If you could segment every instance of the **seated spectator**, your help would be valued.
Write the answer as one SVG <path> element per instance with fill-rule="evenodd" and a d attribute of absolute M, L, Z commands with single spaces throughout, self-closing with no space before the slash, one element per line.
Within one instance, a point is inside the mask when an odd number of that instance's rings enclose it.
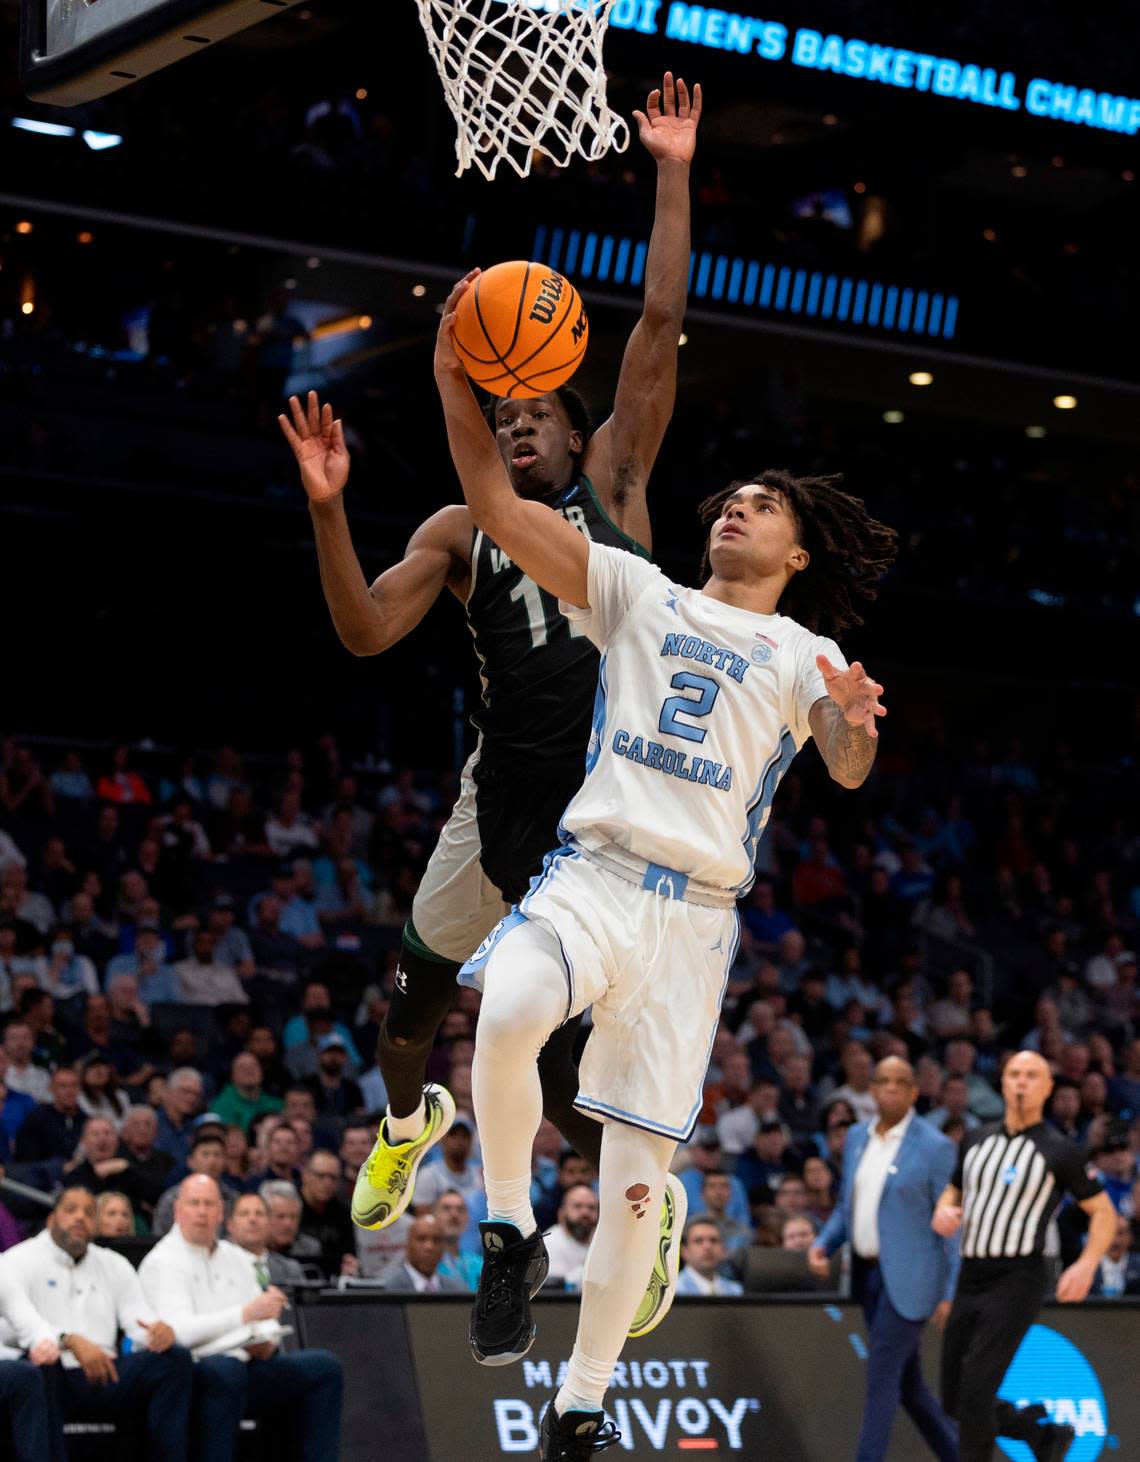
<path fill-rule="evenodd" d="M 26 1117 L 36 1108 L 37 1104 L 33 1098 L 21 1092 L 9 1090 L 4 1079 L 5 1063 L 2 1052 L 0 1052 L 0 1164 L 7 1162 L 11 1153 L 15 1136 Z"/>
<path fill-rule="evenodd" d="M 356 1179 L 360 1169 L 371 1153 L 375 1137 L 375 1127 L 370 1121 L 350 1120 L 341 1133 L 339 1152 L 342 1168 L 341 1186 L 338 1193 L 342 1200 L 350 1204 Z"/>
<path fill-rule="evenodd" d="M 1072 1141 L 1080 1143 L 1083 1135 L 1084 1126 L 1081 1120 L 1081 1104 L 1080 1089 L 1073 1083 L 1059 1079 L 1055 1084 L 1046 1109 L 1046 1120 L 1062 1134 Z"/>
<path fill-rule="evenodd" d="M 821 1115 L 821 1137 L 816 1139 L 821 1148 L 821 1153 L 835 1180 L 841 1172 L 843 1152 L 849 1130 L 859 1120 L 852 1105 L 843 1098 L 832 1098 L 825 1106 Z"/>
<path fill-rule="evenodd" d="M 326 1278 L 333 1280 L 340 1275 L 356 1276 L 359 1272 L 355 1248 L 354 1230 L 349 1207 L 340 1198 L 337 1192 L 341 1176 L 341 1167 L 338 1156 L 326 1150 L 320 1149 L 311 1153 L 305 1162 L 301 1188 L 303 1202 L 300 1231 L 316 1240 L 320 1249 L 320 1262 Z"/>
<path fill-rule="evenodd" d="M 201 1075 L 195 1068 L 183 1066 L 173 1069 L 167 1078 L 165 1090 L 157 1117 L 157 1133 L 155 1145 L 159 1151 L 167 1153 L 178 1163 L 184 1163 L 189 1156 L 193 1117 L 201 1110 L 204 1097 L 204 1085 Z"/>
<path fill-rule="evenodd" d="M 743 921 L 753 938 L 759 952 L 770 956 L 776 952 L 780 938 L 795 926 L 791 917 L 777 906 L 774 883 L 769 879 L 758 878 L 755 883 L 742 911 Z"/>
<path fill-rule="evenodd" d="M 727 1112 L 717 1120 L 716 1132 L 724 1152 L 732 1157 L 750 1148 L 761 1121 L 766 1118 L 777 1118 L 780 1089 L 777 1083 L 766 1079 L 754 1081 L 749 1091 L 747 1101 Z"/>
<path fill-rule="evenodd" d="M 795 992 L 803 975 L 812 967 L 811 962 L 807 957 L 807 942 L 800 930 L 793 927 L 780 936 L 778 943 L 778 957 L 776 962 L 779 975 L 779 988 L 784 994 L 789 995 Z"/>
<path fill-rule="evenodd" d="M 362 1063 L 347 1027 L 334 1020 L 329 986 L 321 981 L 314 981 L 305 987 L 301 996 L 300 1013 L 287 1022 L 282 1033 L 286 1065 L 294 1078 L 301 1079 L 315 1074 L 318 1066 L 318 1043 L 323 1036 L 334 1033 L 341 1037 L 349 1056 L 348 1066 L 349 1074 L 355 1075 Z"/>
<path fill-rule="evenodd" d="M 788 1000 L 788 1014 L 799 1026 L 815 1050 L 821 1049 L 829 1043 L 835 1020 L 835 1011 L 826 996 L 827 981 L 820 970 L 809 970 L 802 978 L 799 990 Z"/>
<path fill-rule="evenodd" d="M 72 1156 L 78 1146 L 85 1118 L 79 1107 L 79 1078 L 75 1070 L 69 1067 L 59 1067 L 50 1080 L 50 1102 L 41 1104 L 25 1119 L 18 1132 L 16 1142 L 16 1157 L 23 1163 L 56 1164 L 58 1170 Z"/>
<path fill-rule="evenodd" d="M 138 804 L 149 806 L 153 803 L 152 794 L 141 776 L 130 767 L 130 749 L 125 745 L 119 745 L 113 750 L 110 770 L 97 780 L 95 791 L 99 800 L 119 806 Z"/>
<path fill-rule="evenodd" d="M 350 929 L 360 930 L 367 921 L 373 897 L 355 860 L 344 857 L 337 862 L 334 882 L 317 889 L 315 907 L 322 928 L 331 934 Z"/>
<path fill-rule="evenodd" d="M 216 895 L 211 903 L 207 917 L 207 928 L 215 937 L 214 959 L 218 962 L 232 967 L 243 982 L 253 978 L 256 966 L 253 950 L 248 936 L 236 923 L 236 906 L 234 900 L 229 894 Z"/>
<path fill-rule="evenodd" d="M 305 1270 L 299 1262 L 268 1247 L 270 1223 L 268 1206 L 262 1197 L 255 1193 L 243 1193 L 235 1200 L 227 1222 L 227 1237 L 251 1256 L 255 1277 L 263 1291 L 271 1285 L 294 1286 L 306 1283 Z"/>
<path fill-rule="evenodd" d="M 465 1289 L 472 1292 L 477 1291 L 482 1265 L 482 1254 L 463 1251 L 461 1241 L 469 1228 L 470 1216 L 464 1196 L 454 1189 L 448 1189 L 437 1201 L 433 1211 L 443 1239 L 443 1253 L 438 1270 L 441 1277 L 450 1276 L 459 1280 Z"/>
<path fill-rule="evenodd" d="M 227 1217 L 240 1191 L 225 1174 L 225 1145 L 223 1133 L 214 1125 L 204 1125 L 195 1130 L 186 1166 L 186 1175 L 206 1175 L 217 1184 L 222 1196 Z M 174 1208 L 181 1183 L 171 1186 L 163 1193 L 155 1207 L 151 1227 L 154 1234 L 159 1237 L 169 1232 L 174 1223 Z"/>
<path fill-rule="evenodd" d="M 1131 1252 L 1132 1233 L 1129 1220 L 1122 1215 L 1118 1217 L 1115 1234 L 1107 1252 L 1101 1261 L 1089 1295 L 1109 1298 L 1140 1296 L 1140 1256 Z"/>
<path fill-rule="evenodd" d="M 52 1096 L 49 1073 L 33 1063 L 34 1035 L 26 1021 L 14 1020 L 5 1027 L 0 1047 L 4 1061 L 4 1080 L 8 1091 L 22 1093 L 38 1103 L 49 1103 Z"/>
<path fill-rule="evenodd" d="M 140 1063 L 141 1058 L 134 1048 L 119 1041 L 108 998 L 102 993 L 86 998 L 82 1026 L 71 1036 L 70 1047 L 72 1059 L 78 1061 L 93 1051 L 101 1053 L 119 1077 L 128 1084 L 137 1076 L 144 1078 L 148 1074 Z"/>
<path fill-rule="evenodd" d="M 415 1210 L 432 1208 L 440 1195 L 449 1189 L 454 1189 L 467 1197 L 471 1192 L 483 1192 L 483 1171 L 481 1165 L 471 1159 L 475 1132 L 473 1120 L 460 1111 L 439 1143 L 441 1159 L 437 1162 L 421 1167 L 417 1177 L 414 1198 Z"/>
<path fill-rule="evenodd" d="M 290 859 L 301 851 L 317 851 L 319 847 L 319 833 L 312 821 L 302 809 L 300 794 L 294 791 L 286 791 L 279 800 L 277 812 L 266 821 L 265 828 L 267 842 L 274 855 L 283 859 Z"/>
<path fill-rule="evenodd" d="M 1109 1082 L 1109 1094 L 1112 1110 L 1118 1115 L 1130 1119 L 1140 1116 L 1140 1039 L 1134 1039 L 1126 1047 L 1121 1071 Z"/>
<path fill-rule="evenodd" d="M 80 1108 L 87 1117 L 102 1116 L 107 1118 L 117 1131 L 130 1106 L 129 1098 L 119 1087 L 117 1077 L 107 1058 L 101 1051 L 91 1050 L 78 1064 L 80 1083 L 78 1102 Z"/>
<path fill-rule="evenodd" d="M 347 1075 L 348 1049 L 342 1036 L 334 1030 L 319 1038 L 317 1045 L 317 1069 L 314 1075 L 306 1079 L 304 1084 L 313 1095 L 317 1118 L 344 1118 L 352 1113 L 363 1110 L 364 1100 L 359 1085 Z"/>
<path fill-rule="evenodd" d="M 284 905 L 276 893 L 267 893 L 258 900 L 249 937 L 257 973 L 264 978 L 287 984 L 293 984 L 299 976 L 305 960 L 306 951 L 295 937 L 280 926 Z"/>
<path fill-rule="evenodd" d="M 40 986 L 62 1004 L 96 993 L 99 987 L 95 966 L 88 956 L 78 952 L 72 931 L 62 926 L 57 928 L 49 944 L 47 957 L 39 979 Z"/>
<path fill-rule="evenodd" d="M 98 969 L 103 968 L 116 952 L 116 931 L 114 925 L 101 917 L 97 910 L 94 896 L 84 888 L 80 888 L 66 903 L 61 911 L 63 917 L 72 931 L 77 950 L 92 960 Z M 89 873 L 86 877 L 87 882 L 98 885 L 98 874 Z"/>
<path fill-rule="evenodd" d="M 412 1221 L 407 1234 L 406 1250 L 404 1256 L 393 1260 L 378 1276 L 379 1285 L 386 1290 L 397 1292 L 435 1293 L 466 1292 L 466 1287 L 461 1280 L 448 1273 L 440 1273 L 440 1265 L 444 1252 L 444 1239 L 439 1223 L 432 1214 L 419 1214 Z"/>
<path fill-rule="evenodd" d="M 560 1284 L 568 1290 L 580 1290 L 584 1263 L 599 1218 L 599 1202 L 593 1187 L 580 1183 L 564 1193 L 556 1224 L 544 1234 L 549 1261 L 549 1282 L 555 1287 Z"/>
<path fill-rule="evenodd" d="M 595 1187 L 598 1177 L 590 1162 L 572 1149 L 565 1149 L 558 1154 L 556 1175 L 553 1186 L 544 1187 L 535 1207 L 535 1217 L 537 1226 L 544 1231 L 557 1222 L 557 1216 L 564 1194 L 573 1186 L 580 1183 Z M 468 1197 L 469 1208 L 472 1200 Z"/>
<path fill-rule="evenodd" d="M 815 1241 L 817 1230 L 816 1225 L 808 1214 L 797 1215 L 789 1214 L 782 1218 L 780 1233 L 781 1240 L 780 1247 L 786 1251 L 808 1253 Z"/>
<path fill-rule="evenodd" d="M 723 1171 L 713 1170 L 704 1173 L 700 1202 L 693 1211 L 693 1216 L 707 1217 L 716 1222 L 723 1240 L 726 1254 L 730 1256 L 752 1243 L 754 1238 L 753 1225 L 739 1222 L 729 1216 L 728 1211 L 732 1197 L 731 1176 Z"/>
<path fill-rule="evenodd" d="M 200 1456 L 214 1462 L 233 1462 L 241 1418 L 247 1415 L 275 1422 L 285 1415 L 301 1456 L 335 1461 L 339 1458 L 343 1381 L 340 1360 L 325 1350 L 303 1350 L 282 1354 L 278 1348 L 281 1328 L 278 1320 L 287 1298 L 275 1285 L 263 1290 L 247 1251 L 219 1237 L 224 1210 L 218 1184 L 202 1174 L 184 1179 L 175 1207 L 175 1227 L 144 1257 L 138 1274 L 150 1302 L 170 1317 L 176 1337 L 195 1355 L 195 1416 Z"/>
<path fill-rule="evenodd" d="M 1132 1186 L 1137 1174 L 1137 1163 L 1127 1131 L 1119 1123 L 1105 1122 L 1103 1136 L 1096 1138 L 1096 1126 L 1090 1126 L 1088 1139 L 1090 1159 L 1104 1188 L 1118 1212 L 1125 1212 L 1129 1206 Z"/>
<path fill-rule="evenodd" d="M 249 788 L 235 786 L 230 792 L 222 814 L 213 820 L 214 844 L 219 853 L 231 859 L 268 859 L 274 857 L 265 836 L 265 818 L 255 806 Z"/>
<path fill-rule="evenodd" d="M 215 936 L 207 930 L 198 930 L 193 936 L 191 956 L 174 964 L 174 972 L 178 979 L 182 1003 L 211 1006 L 230 1004 L 249 1004 L 249 996 L 234 969 L 215 960 Z"/>
<path fill-rule="evenodd" d="M 783 1085 L 783 1090 L 778 1103 L 778 1115 L 788 1128 L 795 1142 L 806 1142 L 813 1136 L 819 1125 L 819 1108 L 814 1095 L 811 1059 L 805 1056 L 795 1055 L 785 1061 L 780 1073 Z"/>
<path fill-rule="evenodd" d="M 299 1167 L 300 1151 L 297 1133 L 290 1121 L 283 1117 L 270 1117 L 261 1129 L 264 1139 L 264 1165 L 256 1168 L 250 1175 L 250 1187 L 255 1187 L 266 1181 L 286 1181 L 299 1188 L 301 1175 Z"/>
<path fill-rule="evenodd" d="M 120 1136 L 119 1155 L 126 1159 L 131 1176 L 130 1189 L 137 1204 L 148 1218 L 166 1187 L 176 1163 L 175 1157 L 157 1147 L 158 1121 L 155 1111 L 147 1106 L 137 1105 L 129 1109 L 124 1120 Z"/>
<path fill-rule="evenodd" d="M 805 1158 L 802 1175 L 807 1193 L 808 1213 L 817 1226 L 822 1226 L 835 1207 L 835 1178 L 831 1168 L 822 1157 L 812 1155 Z"/>
<path fill-rule="evenodd" d="M 981 1123 L 998 1119 L 1005 1109 L 1001 1096 L 988 1082 L 974 1071 L 975 1051 L 972 1042 L 964 1039 L 953 1039 L 947 1043 L 944 1055 L 945 1066 L 948 1075 L 961 1076 L 967 1084 L 969 1110 Z"/>
<path fill-rule="evenodd" d="M 962 1121 L 967 1131 L 971 1131 L 980 1125 L 979 1120 L 969 1111 L 969 1094 L 966 1080 L 960 1075 L 948 1074 L 943 1081 L 940 1097 L 940 1105 L 927 1114 L 927 1119 L 941 1131 L 949 1121 Z"/>
<path fill-rule="evenodd" d="M 108 988 L 120 975 L 130 975 L 136 979 L 138 996 L 148 1007 L 158 1003 L 166 1004 L 179 1003 L 181 999 L 181 987 L 173 966 L 167 962 L 166 947 L 158 930 L 154 928 L 140 928 L 137 932 L 133 952 L 117 955 L 107 964 L 106 977 Z"/>
<path fill-rule="evenodd" d="M 171 1327 L 150 1304 L 129 1261 L 110 1249 L 91 1243 L 96 1227 L 95 1198 L 83 1188 L 65 1188 L 57 1199 L 45 1230 L 6 1253 L 2 1264 L 7 1285 L 19 1292 L 31 1309 L 16 1316 L 17 1339 L 25 1350 L 55 1341 L 62 1353 L 56 1398 L 63 1419 L 141 1421 L 146 1434 L 146 1457 L 157 1462 L 186 1462 L 193 1371 L 187 1351 L 177 1344 Z M 127 1356 L 117 1353 L 118 1331 L 129 1336 L 133 1348 Z"/>
<path fill-rule="evenodd" d="M 129 1237 L 135 1234 L 134 1213 L 130 1198 L 124 1193 L 112 1189 L 100 1193 L 96 1198 L 96 1213 L 95 1238 L 114 1238 Z"/>
<path fill-rule="evenodd" d="M 788 1130 L 777 1117 L 761 1121 L 751 1149 L 737 1159 L 735 1176 L 743 1186 L 751 1203 L 771 1201 L 774 1193 L 788 1172 L 786 1157 L 790 1142 Z"/>
<path fill-rule="evenodd" d="M 291 1079 L 280 1055 L 278 1039 L 273 1030 L 267 1025 L 252 1025 L 245 1043 L 245 1049 L 258 1059 L 262 1070 L 262 1085 L 269 1094 L 275 1097 L 282 1096 Z"/>
<path fill-rule="evenodd" d="M 58 804 L 73 803 L 85 809 L 95 798 L 95 790 L 85 769 L 80 754 L 76 751 L 69 751 L 64 754 L 58 768 L 50 775 L 49 782 Z"/>
<path fill-rule="evenodd" d="M 840 1099 L 847 1101 L 861 1121 L 877 1118 L 878 1110 L 872 1087 L 873 1060 L 866 1046 L 856 1041 L 849 1041 L 843 1048 L 840 1059 L 844 1082 L 828 1094 L 828 1102 Z"/>
<path fill-rule="evenodd" d="M 971 1030 L 973 1002 L 973 978 L 967 970 L 957 969 L 948 975 L 945 996 L 933 1003 L 927 1012 L 926 1020 L 929 1031 L 940 1040 L 969 1035 Z"/>
<path fill-rule="evenodd" d="M 733 1297 L 743 1295 L 743 1287 L 737 1280 L 727 1277 L 723 1272 L 726 1260 L 724 1244 L 718 1226 L 710 1220 L 698 1217 L 687 1221 L 680 1248 L 682 1264 L 676 1284 L 677 1296 Z"/>
<path fill-rule="evenodd" d="M 753 1084 L 751 1065 L 747 1052 L 734 1042 L 726 1048 L 719 1061 L 719 1079 L 705 1081 L 702 1109 L 698 1118 L 700 1126 L 714 1125 L 720 1117 L 746 1102 Z"/>
<path fill-rule="evenodd" d="M 268 1245 L 271 1250 L 296 1260 L 302 1265 L 307 1277 L 319 1280 L 324 1278 L 320 1263 L 321 1251 L 319 1242 L 311 1236 L 300 1232 L 300 1225 L 303 1201 L 297 1187 L 284 1180 L 272 1179 L 261 1183 L 257 1191 L 266 1204 L 269 1217 Z"/>
<path fill-rule="evenodd" d="M 1 906 L 15 918 L 33 926 L 41 937 L 45 939 L 56 920 L 56 914 L 49 899 L 44 894 L 30 890 L 26 868 L 17 863 L 9 863 L 0 870 L 0 890 L 2 894 Z"/>
<path fill-rule="evenodd" d="M 62 1064 L 68 1064 L 68 1043 L 55 1024 L 55 1002 L 51 994 L 38 987 L 21 989 L 18 999 L 18 1019 L 27 1023 L 32 1030 L 34 1042 L 32 1059 L 35 1064 L 50 1072 Z"/>
<path fill-rule="evenodd" d="M 75 1151 L 74 1162 L 65 1168 L 70 1184 L 86 1188 L 97 1197 L 110 1190 L 122 1190 L 139 1200 L 142 1195 L 141 1185 L 136 1185 L 128 1158 L 121 1154 L 119 1136 L 114 1124 L 103 1116 L 88 1117 L 83 1123 L 80 1142 Z"/>
<path fill-rule="evenodd" d="M 265 1113 L 280 1113 L 283 1104 L 280 1098 L 271 1096 L 264 1091 L 262 1067 L 257 1057 L 245 1050 L 234 1057 L 230 1067 L 230 1081 L 212 1102 L 212 1108 L 226 1123 L 236 1125 L 246 1132 L 254 1118 Z"/>
<path fill-rule="evenodd" d="M 225 1131 L 225 1150 L 226 1154 L 225 1171 L 233 1183 L 243 1191 L 248 1188 L 251 1152 L 248 1136 L 243 1129 L 235 1124 L 227 1124 Z"/>
<path fill-rule="evenodd" d="M 806 1216 L 808 1212 L 808 1197 L 807 1188 L 801 1176 L 790 1172 L 782 1178 L 774 1193 L 774 1204 L 780 1223 L 790 1217 L 799 1217 Z"/>

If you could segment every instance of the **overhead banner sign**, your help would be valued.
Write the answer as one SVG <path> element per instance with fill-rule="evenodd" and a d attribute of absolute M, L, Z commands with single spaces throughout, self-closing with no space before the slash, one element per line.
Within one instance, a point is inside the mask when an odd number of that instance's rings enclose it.
<path fill-rule="evenodd" d="M 794 66 L 937 96 L 1131 136 L 1140 131 L 1140 100 L 1042 77 L 1021 78 L 1016 72 L 803 27 L 791 30 L 784 24 L 722 9 L 670 0 L 614 0 L 610 26 L 773 62 L 789 61 Z"/>

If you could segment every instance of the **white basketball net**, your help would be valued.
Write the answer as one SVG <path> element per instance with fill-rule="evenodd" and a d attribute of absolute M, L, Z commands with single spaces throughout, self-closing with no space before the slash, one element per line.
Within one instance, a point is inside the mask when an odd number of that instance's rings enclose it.
<path fill-rule="evenodd" d="M 473 164 L 490 180 L 504 158 L 521 177 L 528 175 L 536 148 L 562 167 L 577 153 L 596 161 L 610 149 L 624 150 L 630 138 L 626 121 L 608 108 L 602 46 L 613 0 L 415 0 L 450 110 L 457 121 L 457 177 Z"/>

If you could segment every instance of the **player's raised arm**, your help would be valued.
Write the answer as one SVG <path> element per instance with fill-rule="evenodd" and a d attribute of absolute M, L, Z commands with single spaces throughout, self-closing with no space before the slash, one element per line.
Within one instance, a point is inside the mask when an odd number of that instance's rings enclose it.
<path fill-rule="evenodd" d="M 875 719 L 886 715 L 886 708 L 878 702 L 884 688 L 868 676 L 860 662 L 841 672 L 822 655 L 817 657 L 817 665 L 823 675 L 828 694 L 810 707 L 809 720 L 813 737 L 833 779 L 851 790 L 860 786 L 869 774 L 875 757 L 878 734 Z"/>
<path fill-rule="evenodd" d="M 480 271 L 474 270 L 458 283 L 448 297 L 438 332 L 435 356 L 435 376 L 443 406 L 450 450 L 469 510 L 477 526 L 544 590 L 580 607 L 587 607 L 588 540 L 559 515 L 544 505 L 520 498 L 514 492 L 500 454 L 453 346 L 452 335 L 458 302 Z"/>
<path fill-rule="evenodd" d="M 641 142 L 657 163 L 656 209 L 646 264 L 643 311 L 624 352 L 612 416 L 592 437 L 586 469 L 621 528 L 644 545 L 651 540 L 645 493 L 646 483 L 674 408 L 679 340 L 687 302 L 690 261 L 690 170 L 702 105 L 701 85 L 695 85 L 691 96 L 684 80 L 666 72 L 662 88 L 650 92 L 644 112 L 635 112 Z"/>
<path fill-rule="evenodd" d="M 308 499 L 318 552 L 321 583 L 334 625 L 343 645 L 358 657 L 382 652 L 414 628 L 446 585 L 460 591 L 459 579 L 463 577 L 462 544 L 468 534 L 466 515 L 457 507 L 445 508 L 422 525 L 412 536 L 402 561 L 385 571 L 369 587 L 354 547 L 342 499 L 351 465 L 340 420 L 335 418 L 330 403 L 320 404 L 316 392 L 310 391 L 305 405 L 291 396 L 289 415 L 279 415 L 278 422 L 295 455 Z"/>

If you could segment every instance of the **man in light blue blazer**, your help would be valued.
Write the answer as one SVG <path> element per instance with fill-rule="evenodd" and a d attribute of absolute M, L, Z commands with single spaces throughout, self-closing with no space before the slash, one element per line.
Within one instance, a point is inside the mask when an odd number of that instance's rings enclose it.
<path fill-rule="evenodd" d="M 853 1295 L 862 1302 L 869 1335 L 866 1400 L 855 1462 L 883 1462 L 900 1400 L 939 1462 L 959 1462 L 957 1433 L 924 1381 L 918 1347 L 923 1325 L 932 1315 L 941 1329 L 949 1312 L 959 1265 L 957 1245 L 934 1234 L 929 1225 L 939 1196 L 953 1174 L 956 1156 L 954 1144 L 913 1111 L 918 1091 L 912 1066 L 898 1057 L 888 1057 L 875 1068 L 872 1089 L 880 1111 L 877 1119 L 851 1127 L 845 1145 L 840 1200 L 809 1254 L 809 1264 L 816 1274 L 827 1275 L 829 1256 L 845 1243 L 851 1243 Z"/>

